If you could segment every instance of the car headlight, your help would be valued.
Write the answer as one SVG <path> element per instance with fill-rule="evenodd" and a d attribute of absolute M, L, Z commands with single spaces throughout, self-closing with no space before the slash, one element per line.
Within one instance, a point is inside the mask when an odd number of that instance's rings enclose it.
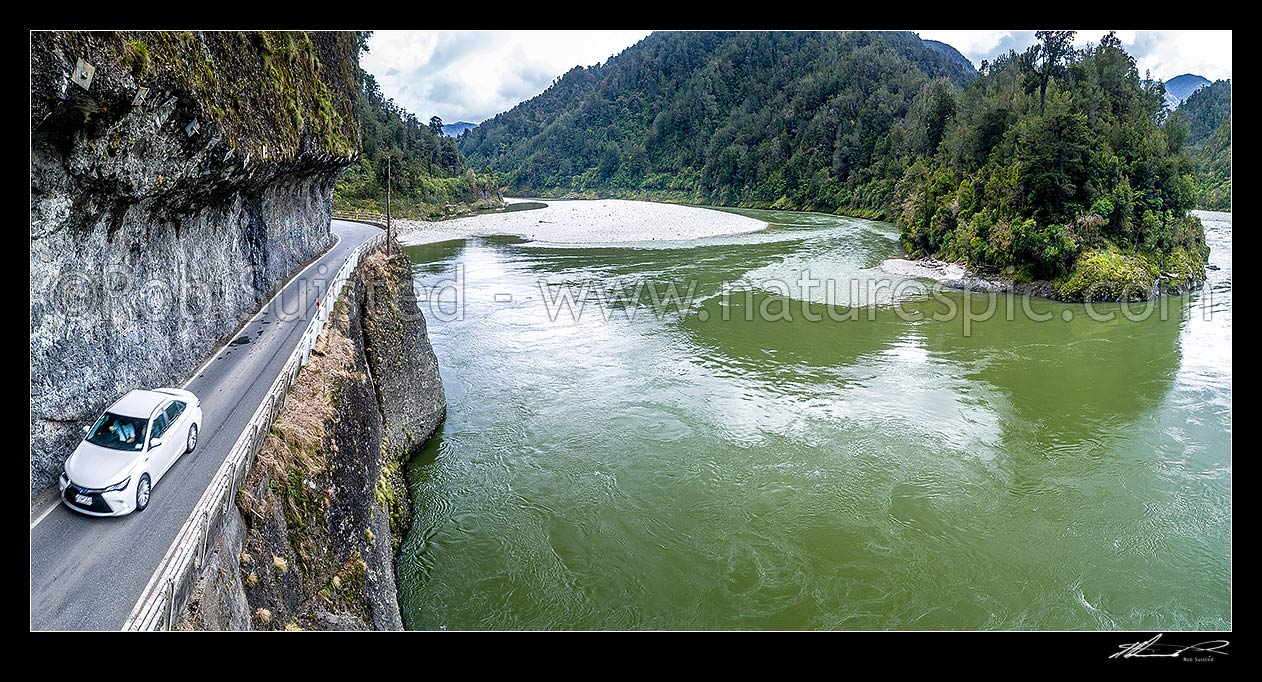
<path fill-rule="evenodd" d="M 108 487 L 104 488 L 102 492 L 106 492 L 121 491 L 127 488 L 130 482 L 130 476 L 121 482 Z"/>

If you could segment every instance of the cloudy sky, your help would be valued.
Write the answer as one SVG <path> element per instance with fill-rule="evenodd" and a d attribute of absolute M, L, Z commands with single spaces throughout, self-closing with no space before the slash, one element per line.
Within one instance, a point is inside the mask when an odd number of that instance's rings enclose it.
<path fill-rule="evenodd" d="M 423 120 L 438 114 L 445 122 L 466 121 L 479 123 L 545 90 L 554 79 L 577 65 L 590 66 L 604 61 L 648 35 L 650 30 L 624 30 L 616 31 L 377 31 L 370 40 L 370 52 L 362 57 L 362 66 L 377 77 L 384 94 Z M 1121 31 L 1116 32 L 1128 51 L 1136 58 L 1141 74 L 1149 69 L 1154 77 L 1164 80 L 1185 73 L 1197 73 L 1213 80 L 1231 77 L 1231 31 Z M 952 30 L 921 30 L 920 36 L 951 44 L 976 64 L 1012 49 L 1022 50 L 1034 41 L 1034 31 Z M 1098 41 L 1105 31 L 1080 31 L 1075 39 L 1079 46 Z"/>
<path fill-rule="evenodd" d="M 1213 80 L 1231 78 L 1231 31 L 1131 31 L 1117 30 L 1117 35 L 1128 52 L 1135 58 L 1141 76 L 1149 70 L 1154 78 L 1165 80 L 1187 73 L 1197 74 Z M 982 60 L 989 60 L 1014 48 L 1020 52 L 1035 41 L 1034 31 L 917 30 L 922 38 L 936 40 L 950 44 L 979 66 Z M 1097 43 L 1107 30 L 1079 30 L 1075 36 L 1075 46 L 1082 47 L 1089 42 Z"/>
<path fill-rule="evenodd" d="M 649 30 L 635 31 L 375 31 L 360 64 L 377 78 L 384 94 L 424 120 L 436 114 L 446 122 L 466 121 L 478 123 L 544 91 L 554 79 L 577 65 L 590 66 L 602 62 L 649 34 Z"/>

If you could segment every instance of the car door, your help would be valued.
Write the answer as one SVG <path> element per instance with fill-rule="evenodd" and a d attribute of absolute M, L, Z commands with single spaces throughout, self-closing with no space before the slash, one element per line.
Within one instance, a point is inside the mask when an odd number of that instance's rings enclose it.
<path fill-rule="evenodd" d="M 153 473 L 153 484 L 157 482 L 174 461 L 173 452 L 173 444 L 169 442 L 170 431 L 165 411 L 160 411 L 151 421 L 147 457 L 149 470 Z M 155 440 L 162 439 L 162 443 L 155 445 Z"/>
<path fill-rule="evenodd" d="M 176 400 L 170 403 L 165 410 L 168 426 L 166 439 L 172 441 L 172 462 L 179 459 L 187 448 L 187 439 L 189 427 L 189 422 L 185 402 Z"/>

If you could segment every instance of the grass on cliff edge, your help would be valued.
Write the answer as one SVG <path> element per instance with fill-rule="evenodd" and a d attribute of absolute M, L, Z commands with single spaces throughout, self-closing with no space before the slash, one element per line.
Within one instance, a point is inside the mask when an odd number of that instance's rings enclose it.
<path fill-rule="evenodd" d="M 326 464 L 322 449 L 327 438 L 326 429 L 336 415 L 335 400 L 338 386 L 343 380 L 360 378 L 355 369 L 355 345 L 344 331 L 347 315 L 345 303 L 339 301 L 327 325 L 318 338 L 307 365 L 299 374 L 288 393 L 259 454 L 254 471 L 275 481 L 289 479 L 289 473 L 295 470 L 309 472 L 321 470 Z"/>
<path fill-rule="evenodd" d="M 341 157 L 351 156 L 359 147 L 355 92 L 347 89 L 357 81 L 348 69 L 355 61 L 354 38 L 337 32 L 324 35 L 336 45 L 343 64 L 324 64 L 309 31 L 131 31 L 115 34 L 114 58 L 140 85 L 179 94 L 201 113 L 203 121 L 217 125 L 232 148 L 253 154 L 278 158 L 299 154 L 304 136 L 312 139 L 322 151 Z"/>

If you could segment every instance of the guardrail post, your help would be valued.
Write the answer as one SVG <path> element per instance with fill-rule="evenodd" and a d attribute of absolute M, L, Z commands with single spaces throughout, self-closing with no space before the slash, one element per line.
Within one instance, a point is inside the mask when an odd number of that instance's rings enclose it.
<path fill-rule="evenodd" d="M 172 630 L 174 623 L 174 606 L 175 590 L 173 577 L 168 577 L 166 585 L 166 617 L 164 630 L 168 631 Z"/>
<path fill-rule="evenodd" d="M 230 508 L 234 490 L 236 486 L 235 479 L 236 463 L 235 459 L 230 459 L 229 464 L 229 469 L 227 473 L 227 481 L 225 490 L 224 501 L 222 507 L 222 513 L 226 515 Z"/>
<path fill-rule="evenodd" d="M 204 567 L 209 545 L 209 536 L 211 528 L 211 510 L 208 509 L 203 512 L 204 520 L 204 526 L 197 560 L 196 567 L 199 572 Z"/>
<path fill-rule="evenodd" d="M 250 471 L 256 458 L 257 451 L 261 445 L 251 446 L 245 453 L 242 465 L 243 470 L 246 472 Z"/>

